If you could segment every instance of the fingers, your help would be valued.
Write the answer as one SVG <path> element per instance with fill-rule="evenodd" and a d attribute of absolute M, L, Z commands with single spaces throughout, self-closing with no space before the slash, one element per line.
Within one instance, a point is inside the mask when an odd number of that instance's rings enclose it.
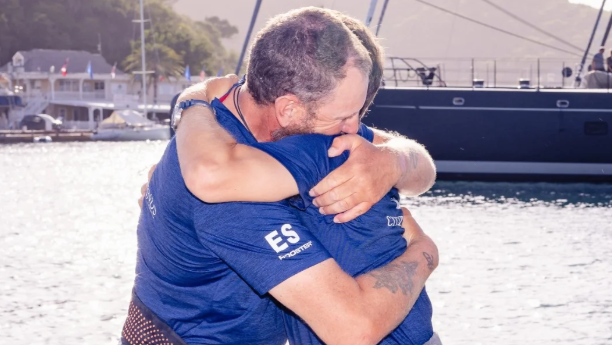
<path fill-rule="evenodd" d="M 148 183 L 146 183 L 141 186 L 141 195 L 139 199 L 138 200 L 139 207 L 142 208 L 144 196 L 145 196 L 148 187 Z"/>
<path fill-rule="evenodd" d="M 348 150 L 352 151 L 362 143 L 360 136 L 352 134 L 347 134 L 335 138 L 331 146 L 328 151 L 328 156 L 333 157 L 337 156 L 341 154 L 345 151 Z"/>
<path fill-rule="evenodd" d="M 340 183 L 336 178 L 334 172 L 333 172 L 328 175 L 309 191 L 309 195 L 313 197 L 316 197 L 325 193 L 338 186 Z"/>
<path fill-rule="evenodd" d="M 235 74 L 228 74 L 224 77 L 227 78 L 228 78 L 231 83 L 232 81 L 232 85 L 238 82 L 239 81 L 239 77 Z"/>
<path fill-rule="evenodd" d="M 152 165 L 148 172 L 147 183 L 143 184 L 141 187 L 141 195 L 139 199 L 138 200 L 138 204 L 140 208 L 142 208 L 143 202 L 144 197 L 146 193 L 148 187 L 148 183 L 150 182 L 152 175 L 156 168 L 157 164 L 153 164 L 155 165 Z"/>
<path fill-rule="evenodd" d="M 406 208 L 401 208 L 404 216 L 403 221 L 403 227 L 405 230 L 404 237 L 410 244 L 419 238 L 422 238 L 425 234 L 419 225 Z"/>
<path fill-rule="evenodd" d="M 223 77 L 212 78 L 207 81 L 206 92 L 208 101 L 218 98 L 222 97 L 231 87 L 239 81 L 238 75 L 233 74 L 229 74 Z"/>
<path fill-rule="evenodd" d="M 412 217 L 411 212 L 405 207 L 401 207 L 401 208 L 404 218 L 411 217 Z"/>
<path fill-rule="evenodd" d="M 153 173 L 157 165 L 158 164 L 154 164 L 150 169 L 148 173 L 148 181 L 147 179 L 148 183 L 151 179 Z M 146 183 L 145 185 L 142 187 L 146 187 Z M 146 188 L 145 189 L 146 191 Z"/>
<path fill-rule="evenodd" d="M 373 205 L 368 203 L 363 202 L 343 213 L 339 214 L 334 217 L 334 223 L 344 223 L 352 220 L 362 215 L 369 210 Z"/>
<path fill-rule="evenodd" d="M 341 184 L 330 190 L 321 194 L 314 199 L 313 204 L 318 207 L 325 207 L 347 198 L 355 193 L 359 189 L 355 185 L 347 182 L 351 181 L 351 177 Z M 334 181 L 326 185 L 335 184 L 339 179 L 335 175 L 328 176 Z M 356 205 L 350 205 L 347 209 L 352 207 Z M 331 173 L 333 175 L 335 171 Z M 345 210 L 339 212 L 347 211 Z"/>

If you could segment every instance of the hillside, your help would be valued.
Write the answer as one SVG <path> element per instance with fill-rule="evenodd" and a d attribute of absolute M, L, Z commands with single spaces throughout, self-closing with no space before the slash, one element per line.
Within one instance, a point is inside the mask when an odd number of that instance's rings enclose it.
<path fill-rule="evenodd" d="M 442 12 L 413 0 L 390 0 L 380 34 L 389 56 L 465 58 L 471 57 L 518 58 L 566 58 L 574 64 L 576 57 L 505 35 Z M 572 4 L 565 0 L 514 0 L 510 1 L 494 0 L 496 4 L 549 32 L 561 37 L 579 47 L 586 47 L 598 10 L 582 5 Z M 198 0 L 175 0 L 175 11 L 203 21 L 205 17 L 216 16 L 227 19 L 239 28 L 239 34 L 226 42 L 227 48 L 239 51 L 245 36 L 254 6 L 255 0 L 202 1 Z M 426 0 L 431 3 L 466 16 L 560 48 L 581 53 L 540 33 L 509 17 L 481 0 Z M 361 19 L 365 17 L 370 1 L 366 0 L 263 0 L 255 30 L 259 29 L 272 16 L 300 6 L 315 5 L 340 10 Z M 605 12 L 592 51 L 596 51 L 608 20 L 609 12 Z M 380 9 L 384 1 L 380 0 L 373 24 L 377 23 Z"/>

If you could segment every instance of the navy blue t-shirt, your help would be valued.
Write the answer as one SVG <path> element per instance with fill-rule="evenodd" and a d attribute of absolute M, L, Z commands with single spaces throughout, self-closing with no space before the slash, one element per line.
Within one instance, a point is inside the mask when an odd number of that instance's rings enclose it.
<path fill-rule="evenodd" d="M 180 171 L 175 140 L 172 139 L 152 176 L 146 193 L 137 231 L 138 245 L 135 285 L 135 293 L 149 308 L 189 344 L 284 344 L 287 338 L 282 311 L 266 293 L 279 283 L 303 270 L 330 258 L 330 254 L 304 225 L 297 210 L 286 201 L 275 203 L 236 203 L 206 204 L 191 194 L 186 187 Z M 213 104 L 216 109 L 218 122 L 240 143 L 255 144 L 256 140 L 244 127 L 217 99 Z"/>
<path fill-rule="evenodd" d="M 403 218 L 399 203 L 399 195 L 396 189 L 392 189 L 386 196 L 363 215 L 350 222 L 339 224 L 333 222 L 334 215 L 322 215 L 312 203 L 313 198 L 309 196 L 308 191 L 332 171 L 345 162 L 348 157 L 348 151 L 335 158 L 328 158 L 327 151 L 334 138 L 329 136 L 313 134 L 288 137 L 273 143 L 262 143 L 253 145 L 273 156 L 291 172 L 298 185 L 300 195 L 290 199 L 293 206 L 306 210 L 301 215 L 303 221 L 318 240 L 326 248 L 342 269 L 353 276 L 357 276 L 385 265 L 402 254 L 406 248 L 406 242 L 403 236 Z M 433 329 L 431 321 L 432 313 L 431 303 L 424 288 L 410 313 L 398 328 L 383 340 L 380 344 L 423 344 L 433 336 Z M 285 317 L 290 344 L 322 344 L 309 327 L 294 314 L 287 313 Z M 373 134 L 370 129 L 362 125 L 362 136 L 372 142 Z"/>

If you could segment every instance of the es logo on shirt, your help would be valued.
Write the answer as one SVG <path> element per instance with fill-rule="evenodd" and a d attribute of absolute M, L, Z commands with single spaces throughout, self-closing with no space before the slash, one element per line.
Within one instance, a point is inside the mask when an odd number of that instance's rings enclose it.
<path fill-rule="evenodd" d="M 265 238 L 271 247 L 278 253 L 287 249 L 288 245 L 284 240 L 292 244 L 297 244 L 300 240 L 299 235 L 292 229 L 290 224 L 284 224 L 281 228 L 282 237 L 276 229 L 265 236 Z"/>
<path fill-rule="evenodd" d="M 149 186 L 146 191 L 146 193 L 144 197 L 144 200 L 153 218 L 155 218 L 156 214 L 156 206 L 154 205 L 154 201 L 153 196 L 150 190 Z"/>

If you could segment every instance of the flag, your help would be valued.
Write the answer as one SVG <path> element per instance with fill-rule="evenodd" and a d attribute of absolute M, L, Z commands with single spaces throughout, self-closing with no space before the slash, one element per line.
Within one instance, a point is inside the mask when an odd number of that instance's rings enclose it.
<path fill-rule="evenodd" d="M 61 69 L 61 74 L 64 76 L 66 76 L 68 71 L 67 68 L 69 60 L 69 59 L 68 57 L 65 61 L 65 62 Z"/>
<path fill-rule="evenodd" d="M 91 61 L 90 60 L 87 66 L 86 72 L 87 72 L 91 80 L 92 78 L 93 80 L 93 74 Z"/>
<path fill-rule="evenodd" d="M 184 75 L 186 79 L 190 82 L 191 82 L 191 79 L 190 68 L 188 64 L 185 69 Z"/>
<path fill-rule="evenodd" d="M 116 75 L 116 67 L 117 63 L 115 62 L 116 63 L 112 66 L 110 74 L 111 74 L 111 78 L 114 79 Z"/>
<path fill-rule="evenodd" d="M 218 72 L 217 74 L 217 78 L 218 77 L 222 76 L 223 72 L 223 67 L 221 67 Z"/>
<path fill-rule="evenodd" d="M 201 72 L 200 73 L 199 79 L 200 77 L 200 81 L 204 81 L 206 77 L 206 75 L 205 70 L 203 65 Z"/>

